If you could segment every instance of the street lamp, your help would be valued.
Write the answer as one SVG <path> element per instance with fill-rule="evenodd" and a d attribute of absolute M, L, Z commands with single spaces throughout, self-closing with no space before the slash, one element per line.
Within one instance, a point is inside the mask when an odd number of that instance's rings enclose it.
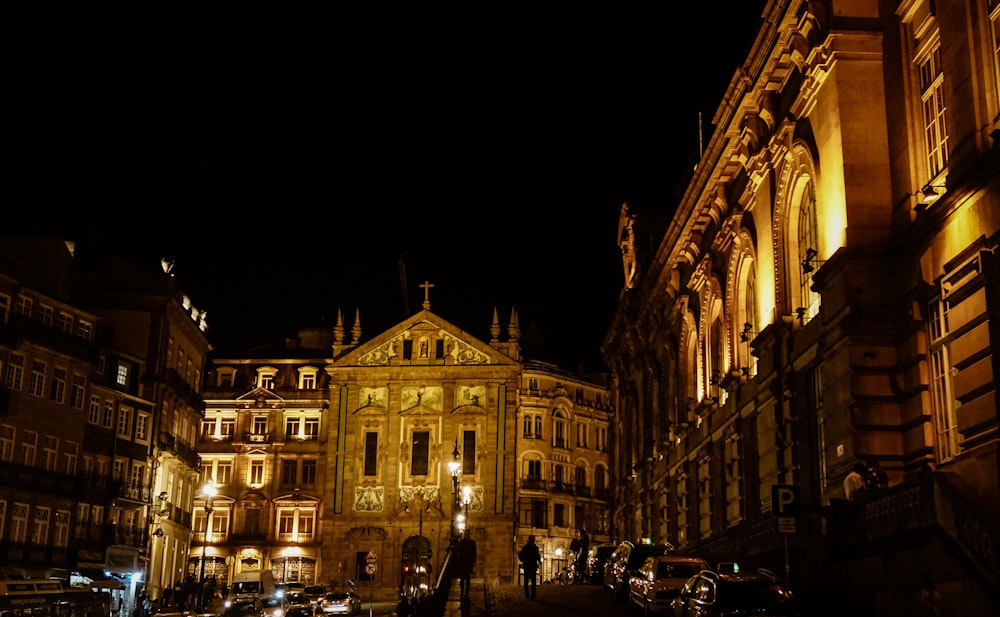
<path fill-rule="evenodd" d="M 452 538 L 453 542 L 457 538 L 458 528 L 458 518 L 460 509 L 459 496 L 459 475 L 461 470 L 460 455 L 458 448 L 458 442 L 456 437 L 451 461 L 447 465 L 452 478 L 453 484 L 453 509 Z"/>
<path fill-rule="evenodd" d="M 214 482 L 210 481 L 203 486 L 201 491 L 205 501 L 204 509 L 205 511 L 205 528 L 203 540 L 201 564 L 200 567 L 200 581 L 204 583 L 205 577 L 205 564 L 208 539 L 208 532 L 212 510 L 212 501 L 217 494 L 217 490 L 215 486 Z"/>
<path fill-rule="evenodd" d="M 461 505 L 464 506 L 462 513 L 458 515 L 459 519 L 459 528 L 458 530 L 460 534 L 465 531 L 468 525 L 468 513 L 471 500 L 472 488 L 469 486 L 463 486 L 461 493 Z"/>

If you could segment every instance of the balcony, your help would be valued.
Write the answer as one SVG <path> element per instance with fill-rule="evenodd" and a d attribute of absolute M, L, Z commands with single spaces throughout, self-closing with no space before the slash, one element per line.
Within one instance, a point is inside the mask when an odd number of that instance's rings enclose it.
<path fill-rule="evenodd" d="M 205 531 L 196 531 L 191 534 L 192 542 L 203 544 L 218 544 L 225 543 L 227 540 L 229 535 L 227 531 L 214 531 L 210 533 L 206 533 Z"/>
<path fill-rule="evenodd" d="M 545 480 L 537 477 L 527 477 L 521 479 L 521 488 L 531 490 L 545 490 L 548 488 Z"/>
<path fill-rule="evenodd" d="M 19 543 L 2 540 L 0 544 L 0 562 L 34 567 L 55 568 L 67 568 L 75 566 L 77 561 L 77 550 L 74 548 L 49 545 L 38 545 L 26 543 Z"/>
<path fill-rule="evenodd" d="M 249 432 L 244 434 L 244 440 L 246 443 L 257 444 L 271 444 L 274 440 L 274 432 Z"/>
<path fill-rule="evenodd" d="M 129 482 L 117 482 L 117 489 L 115 492 L 115 497 L 134 501 L 145 504 L 151 504 L 151 489 L 148 487 L 136 482 Z"/>
<path fill-rule="evenodd" d="M 195 391 L 175 369 L 166 369 L 164 372 L 164 383 L 180 395 L 189 404 L 203 416 L 205 406 L 204 402 L 198 392 Z"/>
<path fill-rule="evenodd" d="M 552 486 L 551 490 L 555 493 L 570 494 L 570 495 L 575 494 L 575 485 L 566 482 L 560 481 L 555 481 Z"/>
<path fill-rule="evenodd" d="M 309 543 L 313 541 L 313 534 L 288 532 L 290 533 L 280 533 L 276 533 L 276 541 L 284 543 Z"/>
<path fill-rule="evenodd" d="M 73 476 L 61 473 L 9 462 L 0 462 L 0 486 L 13 487 L 69 497 L 79 497 L 85 493 L 86 485 L 86 478 L 81 475 Z"/>
<path fill-rule="evenodd" d="M 122 545 L 142 549 L 147 548 L 148 534 L 147 529 L 141 525 L 119 525 L 112 523 L 85 525 L 77 525 L 74 531 L 74 538 L 79 546 L 83 548 L 105 548 L 112 545 Z"/>
<path fill-rule="evenodd" d="M 176 439 L 174 435 L 166 432 L 161 432 L 157 440 L 157 444 L 160 449 L 172 453 L 182 460 L 194 469 L 199 469 L 201 462 L 200 457 L 195 449 Z"/>

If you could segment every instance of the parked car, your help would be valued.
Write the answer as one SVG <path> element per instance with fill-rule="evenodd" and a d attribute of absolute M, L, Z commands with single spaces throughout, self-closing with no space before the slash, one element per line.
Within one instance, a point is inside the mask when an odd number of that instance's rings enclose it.
<path fill-rule="evenodd" d="M 262 611 L 263 617 L 284 617 L 284 610 L 286 605 L 283 598 L 277 595 L 275 595 L 262 599 L 261 602 L 263 607 Z"/>
<path fill-rule="evenodd" d="M 613 544 L 599 544 L 589 548 L 585 574 L 585 580 L 590 584 L 603 584 L 604 578 L 604 570 L 608 557 L 613 553 L 617 546 Z"/>
<path fill-rule="evenodd" d="M 320 604 L 321 607 L 325 614 L 344 614 L 353 615 L 361 612 L 361 601 L 360 596 L 351 591 L 343 591 L 341 592 L 331 592 L 326 594 Z"/>
<path fill-rule="evenodd" d="M 688 580 L 703 569 L 709 569 L 709 565 L 705 560 L 695 557 L 673 555 L 648 557 L 631 579 L 629 587 L 630 604 L 643 609 L 645 616 L 654 613 L 666 613 L 670 608 L 673 599 L 679 596 L 682 588 Z"/>
<path fill-rule="evenodd" d="M 287 606 L 295 605 L 296 606 L 309 605 L 313 603 L 310 596 L 303 591 L 292 591 L 294 592 L 287 593 L 284 599 Z"/>
<path fill-rule="evenodd" d="M 323 617 L 325 614 L 318 604 L 311 604 L 290 606 L 285 612 L 285 617 Z"/>
<path fill-rule="evenodd" d="M 763 570 L 750 573 L 721 573 L 708 570 L 703 570 L 691 578 L 683 587 L 679 596 L 673 601 L 671 609 L 673 617 L 728 617 L 753 614 L 786 617 L 799 616 L 799 610 L 791 591 L 777 580 L 773 573 Z"/>
<path fill-rule="evenodd" d="M 627 601 L 629 596 L 629 585 L 630 579 L 648 557 L 664 555 L 675 549 L 671 544 L 635 544 L 629 541 L 625 541 L 619 544 L 608 560 L 605 567 L 604 585 L 617 601 Z"/>
<path fill-rule="evenodd" d="M 310 599 L 313 604 L 319 604 L 327 592 L 325 587 L 320 585 L 315 586 L 305 586 L 304 592 Z"/>
<path fill-rule="evenodd" d="M 263 617 L 264 613 L 264 608 L 262 602 L 255 598 L 232 601 L 222 613 L 222 617 Z"/>

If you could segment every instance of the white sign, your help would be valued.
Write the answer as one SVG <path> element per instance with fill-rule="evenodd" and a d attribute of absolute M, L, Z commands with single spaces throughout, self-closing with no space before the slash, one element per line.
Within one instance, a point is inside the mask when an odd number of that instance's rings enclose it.
<path fill-rule="evenodd" d="M 373 548 L 367 553 L 366 557 L 366 561 L 370 564 L 374 564 L 377 560 L 377 556 Z"/>

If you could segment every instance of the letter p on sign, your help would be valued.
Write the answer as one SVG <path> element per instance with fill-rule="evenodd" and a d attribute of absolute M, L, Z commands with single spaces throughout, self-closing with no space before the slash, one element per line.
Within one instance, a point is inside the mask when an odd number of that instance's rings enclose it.
<path fill-rule="evenodd" d="M 792 517 L 799 516 L 801 513 L 800 486 L 796 485 L 772 485 L 772 512 L 773 516 Z"/>

